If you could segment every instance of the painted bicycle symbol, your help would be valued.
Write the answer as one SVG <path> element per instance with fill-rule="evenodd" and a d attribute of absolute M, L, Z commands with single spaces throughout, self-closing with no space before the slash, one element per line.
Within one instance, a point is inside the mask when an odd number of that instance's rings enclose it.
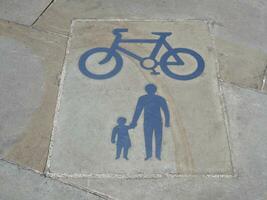
<path fill-rule="evenodd" d="M 161 73 L 156 71 L 157 67 L 160 66 L 161 70 L 168 76 L 174 79 L 179 80 L 190 80 L 195 78 L 201 75 L 204 70 L 205 63 L 202 57 L 195 51 L 191 49 L 185 48 L 172 48 L 170 44 L 165 39 L 173 33 L 169 32 L 153 32 L 151 33 L 160 37 L 157 39 L 123 39 L 121 32 L 128 32 L 128 29 L 122 28 L 117 28 L 113 30 L 115 38 L 110 48 L 102 47 L 93 48 L 87 51 L 81 55 L 79 62 L 79 68 L 82 73 L 86 76 L 93 79 L 107 79 L 112 77 L 119 73 L 123 65 L 123 61 L 122 57 L 120 53 L 123 53 L 135 59 L 140 62 L 140 65 L 143 69 L 151 71 L 151 75 L 157 75 Z M 152 51 L 148 57 L 142 57 L 120 46 L 121 43 L 151 43 L 155 45 Z M 193 71 L 190 71 L 190 73 L 178 73 L 173 71 L 173 67 L 181 67 L 185 65 L 185 63 L 179 55 L 180 54 L 186 54 L 194 58 L 196 65 Z M 104 72 L 98 73 L 94 72 L 93 67 L 89 61 L 91 57 L 96 56 L 96 54 L 99 55 L 101 54 L 105 56 L 99 57 L 98 55 L 98 62 L 97 60 L 98 68 L 102 66 Z M 163 45 L 167 50 L 161 57 L 158 62 L 156 58 L 159 53 Z M 114 64 L 110 70 L 106 71 L 105 65 L 109 65 Z M 116 64 L 111 60 L 115 59 L 115 63 Z"/>

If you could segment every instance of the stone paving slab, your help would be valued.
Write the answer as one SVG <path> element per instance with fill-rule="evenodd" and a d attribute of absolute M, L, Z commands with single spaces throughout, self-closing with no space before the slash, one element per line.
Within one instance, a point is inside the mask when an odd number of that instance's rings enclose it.
<path fill-rule="evenodd" d="M 52 130 L 52 123 L 56 103 L 59 80 L 58 79 L 61 71 L 66 45 L 66 38 L 60 37 L 56 35 L 44 33 L 33 29 L 11 23 L 0 21 L 0 66 L 1 70 L 0 77 L 0 149 L 0 156 L 20 164 L 42 171 L 46 162 L 49 143 Z"/>
<path fill-rule="evenodd" d="M 56 0 L 52 5 L 41 17 L 37 22 L 34 27 L 59 33 L 68 34 L 71 20 L 77 18 L 108 19 L 166 19 L 170 20 L 185 19 L 189 19 L 210 20 L 216 28 L 215 35 L 218 40 L 216 45 L 221 65 L 222 75 L 222 79 L 227 82 L 236 84 L 242 87 L 247 87 L 256 89 L 260 88 L 266 90 L 261 84 L 264 70 L 267 64 L 267 36 L 266 32 L 267 14 L 267 7 L 266 2 L 262 0 L 246 1 L 242 0 L 234 1 L 206 0 L 199 2 L 195 0 L 171 0 L 167 1 L 159 0 L 145 0 L 141 2 L 137 0 L 128 1 L 118 0 L 102 1 L 104 0 L 94 0 L 86 3 L 82 0 Z"/>
<path fill-rule="evenodd" d="M 266 133 L 267 105 L 267 95 L 229 85 L 224 85 L 223 90 L 224 90 L 228 114 L 230 123 L 230 136 L 234 167 L 235 169 L 235 176 L 231 177 L 208 177 L 202 176 L 171 178 L 149 179 L 136 179 L 92 178 L 62 179 L 63 181 L 72 183 L 79 186 L 100 192 L 108 194 L 115 199 L 143 199 L 147 200 L 154 199 L 173 199 L 196 200 L 194 199 L 205 200 L 215 199 L 226 200 L 232 199 L 241 200 L 249 200 L 254 199 L 265 200 L 267 197 L 267 173 L 266 166 L 267 162 L 266 145 L 267 137 Z"/>
<path fill-rule="evenodd" d="M 267 54 L 260 50 L 255 48 L 248 48 L 241 44 L 237 43 L 237 41 L 231 42 L 216 37 L 215 44 L 216 42 L 216 48 L 218 52 L 218 60 L 220 67 L 220 73 L 221 79 L 226 82 L 236 84 L 242 87 L 256 89 L 265 92 L 267 92 L 266 85 L 263 81 L 267 65 Z"/>
<path fill-rule="evenodd" d="M 1 0 L 0 3 L 0 19 L 2 19 L 26 25 L 32 25 L 35 21 L 41 14 L 46 7 L 50 4 L 51 0 L 40 0 L 36 1 L 28 0 L 11 0 L 5 1 L 7 0 Z"/>
<path fill-rule="evenodd" d="M 208 19 L 212 19 L 218 23 L 218 34 L 224 38 L 233 39 L 239 41 L 250 41 L 252 44 L 266 48 L 267 46 L 266 41 L 265 28 L 267 8 L 266 2 L 262 0 L 248 1 L 236 1 L 204 0 L 201 3 L 195 0 L 170 0 L 166 2 L 162 0 L 145 0 L 141 2 L 137 0 L 128 1 L 118 0 L 112 0 L 108 1 L 102 0 L 93 0 L 89 2 L 85 2 L 82 0 L 56 0 L 49 9 L 45 12 L 35 26 L 46 30 L 63 33 L 68 33 L 70 24 L 72 19 L 77 18 L 110 19 L 174 19 L 174 20 L 187 18 Z"/>
<path fill-rule="evenodd" d="M 62 183 L 58 181 L 43 177 L 43 176 L 32 171 L 23 169 L 13 164 L 7 163 L 6 161 L 0 160 L 0 200 L 37 200 L 73 200 L 85 200 L 104 199 L 97 196 L 93 195 L 81 190 Z"/>
<path fill-rule="evenodd" d="M 249 200 L 254 199 L 265 200 L 267 196 L 266 190 L 267 186 L 266 181 L 262 179 L 258 180 L 249 178 L 235 179 L 224 178 L 190 177 L 179 177 L 181 178 L 153 179 L 146 179 L 140 180 L 134 179 L 130 180 L 122 179 L 89 179 L 82 185 L 79 187 L 89 188 L 98 192 L 108 194 L 111 198 L 120 200 L 127 199 L 131 200 L 138 199 L 151 200 L 155 199 L 164 200 L 172 200 L 176 199 L 191 200 L 197 199 L 202 200 L 218 199 L 223 200 L 230 200 L 234 199 L 239 200 Z M 77 183 L 77 180 L 68 180 L 71 182 Z"/>
<path fill-rule="evenodd" d="M 72 33 L 64 66 L 64 74 L 56 118 L 48 166 L 51 173 L 58 175 L 63 174 L 71 176 L 97 176 L 103 174 L 107 176 L 111 174 L 121 176 L 150 176 L 164 174 L 232 174 L 232 169 L 229 149 L 220 92 L 218 87 L 216 57 L 211 36 L 207 24 L 199 21 L 158 22 L 154 21 L 108 21 L 76 20 L 72 26 Z M 114 37 L 111 30 L 119 27 L 129 28 L 129 33 L 124 33 L 124 38 L 159 38 L 151 35 L 151 31 L 169 31 L 174 34 L 166 40 L 173 46 L 190 48 L 199 53 L 205 61 L 205 68 L 203 74 L 190 80 L 176 80 L 168 76 L 158 69 L 161 75 L 153 75 L 140 67 L 140 63 L 129 57 L 123 55 L 123 69 L 115 76 L 101 80 L 97 80 L 93 77 L 87 77 L 77 64 L 82 54 L 89 49 L 96 47 L 110 46 Z M 145 153 L 142 123 L 142 116 L 139 122 L 137 128 L 129 131 L 132 142 L 132 147 L 129 151 L 129 160 L 115 160 L 116 145 L 110 144 L 112 130 L 116 125 L 116 121 L 119 116 L 126 117 L 128 126 L 130 124 L 138 97 L 145 94 L 144 86 L 153 82 L 158 88 L 158 94 L 166 98 L 169 107 L 171 119 L 171 127 L 163 130 L 162 160 L 153 159 L 148 161 L 144 161 Z M 181 53 L 186 64 L 179 73 L 179 68 L 173 68 L 174 72 L 186 75 L 196 70 L 197 62 L 191 56 Z M 152 49 L 144 44 L 133 45 L 128 45 L 130 50 L 144 56 L 148 54 Z M 97 54 L 85 62 L 87 68 L 98 60 Z M 114 58 L 105 66 L 108 70 L 115 63 Z M 94 74 L 105 73 L 97 70 L 105 67 L 92 68 Z"/>

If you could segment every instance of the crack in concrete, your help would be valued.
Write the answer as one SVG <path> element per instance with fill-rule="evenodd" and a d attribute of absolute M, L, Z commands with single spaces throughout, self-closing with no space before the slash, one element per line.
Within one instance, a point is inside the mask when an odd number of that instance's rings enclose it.
<path fill-rule="evenodd" d="M 31 25 L 32 27 L 39 19 L 46 11 L 53 3 L 55 0 L 51 0 L 51 1 L 45 8 L 41 13 L 35 20 Z"/>

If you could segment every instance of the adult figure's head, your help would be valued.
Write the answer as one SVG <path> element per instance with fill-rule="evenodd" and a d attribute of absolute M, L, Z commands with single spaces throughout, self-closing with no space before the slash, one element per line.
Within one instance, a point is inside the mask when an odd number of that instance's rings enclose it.
<path fill-rule="evenodd" d="M 157 89 L 156 85 L 152 84 L 147 84 L 145 87 L 145 92 L 146 90 L 147 94 L 152 95 L 156 93 Z"/>

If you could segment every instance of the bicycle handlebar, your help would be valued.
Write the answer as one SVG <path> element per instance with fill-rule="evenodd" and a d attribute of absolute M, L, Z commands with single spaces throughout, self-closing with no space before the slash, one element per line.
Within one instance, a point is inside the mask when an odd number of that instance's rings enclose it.
<path fill-rule="evenodd" d="M 126 28 L 115 28 L 117 29 L 113 29 L 112 33 L 113 31 L 113 35 L 114 33 L 115 35 L 120 33 L 123 32 L 128 32 L 128 29 Z"/>

